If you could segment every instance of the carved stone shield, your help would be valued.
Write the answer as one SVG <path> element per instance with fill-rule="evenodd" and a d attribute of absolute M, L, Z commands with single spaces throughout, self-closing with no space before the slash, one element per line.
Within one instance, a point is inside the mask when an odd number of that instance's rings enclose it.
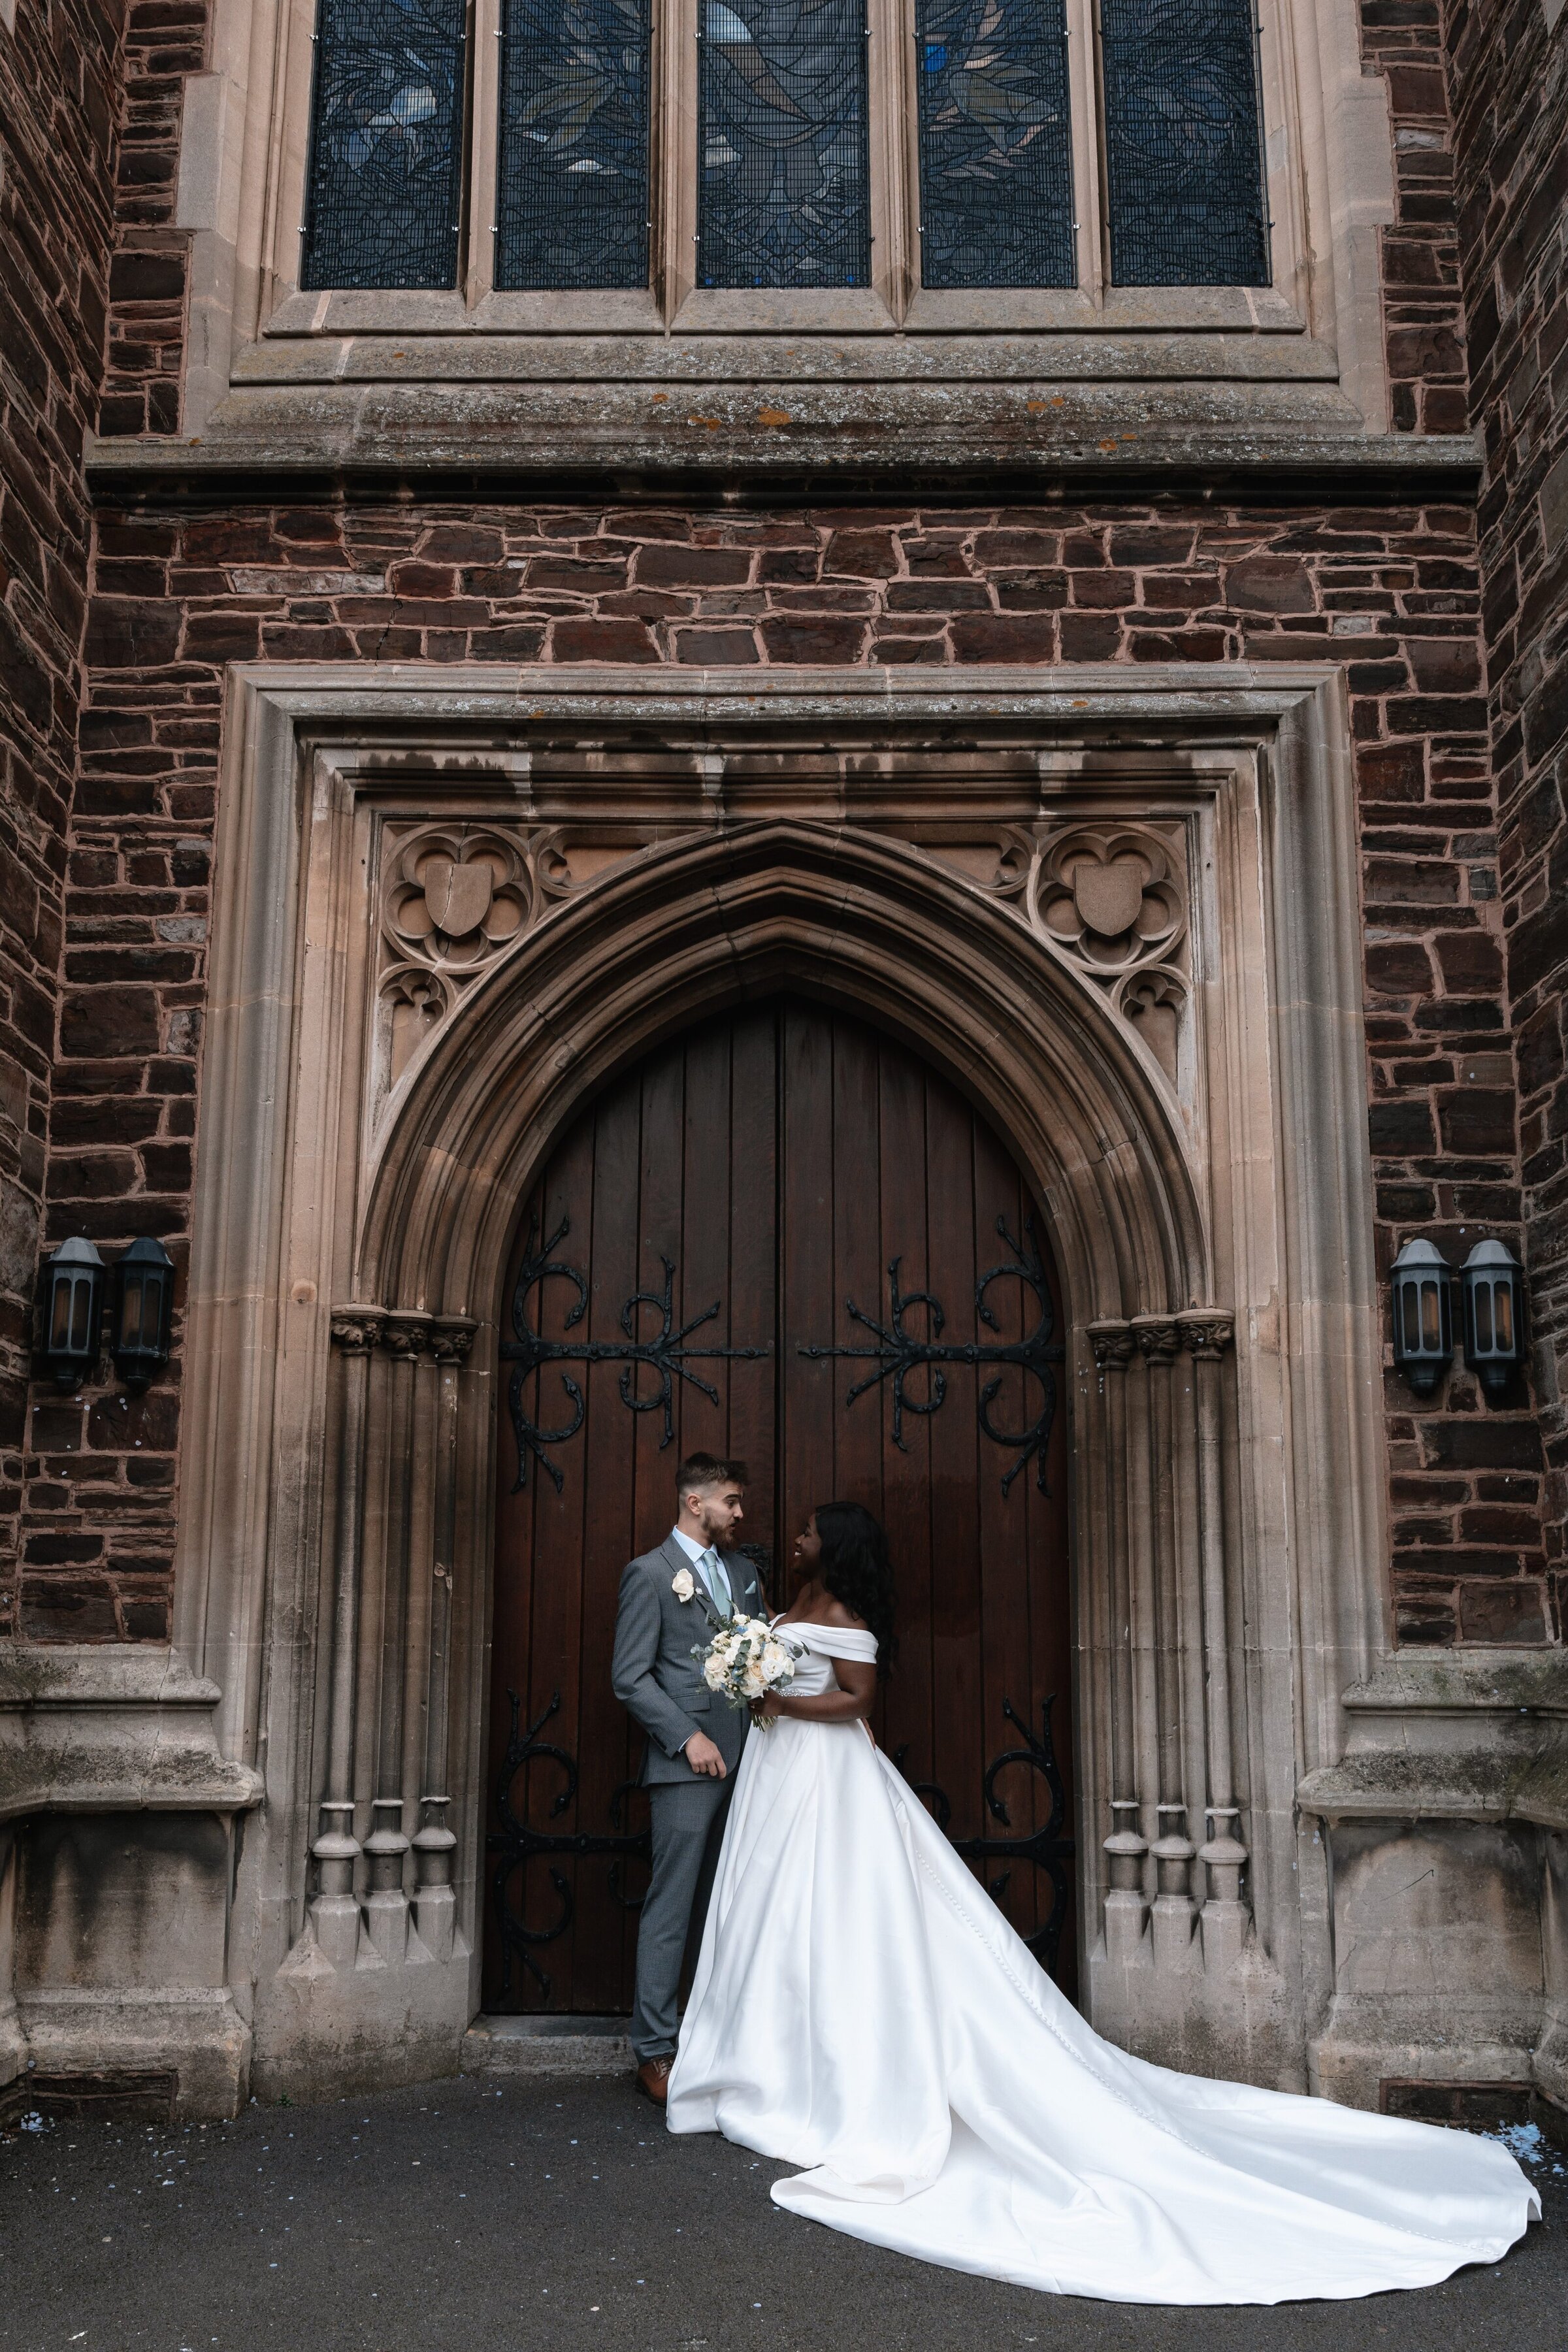
<path fill-rule="evenodd" d="M 461 939 L 479 929 L 489 912 L 493 895 L 493 878 L 489 866 L 481 861 L 459 864 L 448 856 L 437 855 L 425 861 L 421 876 L 426 906 L 434 927 L 450 939 Z"/>
<path fill-rule="evenodd" d="M 1103 864 L 1086 858 L 1075 865 L 1072 876 L 1074 903 L 1083 926 L 1097 936 L 1109 940 L 1121 937 L 1133 927 L 1142 908 L 1146 871 L 1141 859 L 1124 856 Z"/>

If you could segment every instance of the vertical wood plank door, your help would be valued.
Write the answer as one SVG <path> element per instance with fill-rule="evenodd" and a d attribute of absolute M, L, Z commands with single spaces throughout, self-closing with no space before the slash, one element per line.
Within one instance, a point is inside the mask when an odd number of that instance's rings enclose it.
<path fill-rule="evenodd" d="M 878 1738 L 1065 1990 L 1073 1990 L 1071 1656 L 1067 1546 L 1068 1424 L 1059 1289 L 1038 1212 L 1010 1154 L 963 1094 L 905 1045 L 846 1015 L 794 1001 L 742 1009 L 667 1044 L 599 1097 L 562 1139 L 522 1207 L 502 1301 L 495 1607 L 488 1783 L 485 2000 L 491 2011 L 624 2014 L 630 2007 L 637 1900 L 646 1883 L 647 1800 L 635 1786 L 643 1741 L 608 1686 L 617 1590 L 624 1563 L 669 1531 L 677 1463 L 696 1447 L 743 1456 L 752 1468 L 743 1538 L 784 1607 L 795 1536 L 818 1503 L 862 1501 L 887 1527 L 899 1589 L 898 1650 L 873 1720 Z"/>

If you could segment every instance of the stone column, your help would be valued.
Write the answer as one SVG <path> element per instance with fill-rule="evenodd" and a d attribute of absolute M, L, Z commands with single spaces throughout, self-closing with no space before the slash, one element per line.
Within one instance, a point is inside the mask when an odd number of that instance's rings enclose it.
<path fill-rule="evenodd" d="M 316 1943 L 335 1967 L 353 1968 L 357 1955 L 361 1916 L 353 1881 L 361 1848 L 354 1835 L 353 1787 L 357 1631 L 369 1363 L 385 1319 L 378 1307 L 350 1306 L 332 1311 L 330 1332 L 342 1366 L 333 1573 L 331 1691 L 329 1704 L 327 1788 L 320 1808 L 320 1831 L 311 1849 L 318 1867 L 318 1890 L 309 1907 Z"/>
<path fill-rule="evenodd" d="M 1149 1906 L 1143 1886 L 1144 1860 L 1150 1846 L 1139 1829 L 1140 1801 L 1133 1798 L 1110 1801 L 1113 1832 L 1103 1843 L 1109 1858 L 1110 1884 L 1105 1901 L 1104 1926 L 1107 1955 L 1112 1962 L 1125 1967 L 1143 1960 L 1144 1924 Z"/>
<path fill-rule="evenodd" d="M 1126 1374 L 1135 1346 L 1129 1323 L 1108 1318 L 1089 1325 L 1087 1333 L 1098 1372 L 1104 1442 L 1101 1455 L 1107 1558 L 1110 1588 L 1109 1657 L 1113 1787 L 1123 1793 L 1110 1798 L 1111 1833 L 1103 1841 L 1110 1872 L 1103 1920 L 1108 1955 L 1121 1965 L 1137 1960 L 1142 1945 L 1146 1904 L 1142 1880 L 1148 1841 L 1141 1832 L 1131 1643 L 1131 1607 L 1129 1551 Z"/>
<path fill-rule="evenodd" d="M 1181 1793 L 1179 1619 L 1176 1564 L 1175 1466 L 1173 1440 L 1172 1370 L 1181 1343 L 1173 1317 L 1139 1316 L 1132 1323 L 1132 1335 L 1148 1368 L 1151 1534 L 1154 1600 L 1154 1673 L 1157 1717 L 1156 1777 L 1160 1801 L 1166 1805 Z"/>
<path fill-rule="evenodd" d="M 1155 1966 L 1172 1972 L 1184 1969 L 1192 1960 L 1195 1908 L 1191 1891 L 1191 1871 L 1195 1851 L 1192 1839 L 1185 1832 L 1185 1802 L 1174 1801 L 1158 1805 L 1163 1832 L 1151 1850 L 1158 1874 L 1158 1889 L 1152 1907 L 1151 1932 Z"/>
<path fill-rule="evenodd" d="M 382 1342 L 392 1360 L 385 1552 L 383 1582 L 382 1640 L 375 1765 L 378 1794 L 372 1802 L 374 1824 L 365 1850 L 370 1864 L 370 1885 L 365 1902 L 367 1931 L 382 1958 L 394 1965 L 406 1958 L 408 1901 L 404 1881 L 411 1841 L 405 1827 L 405 1730 L 408 1651 L 416 1643 L 414 1622 L 423 1593 L 411 1610 L 410 1574 L 419 1523 L 420 1487 L 428 1496 L 428 1444 L 422 1444 L 416 1409 L 416 1368 L 426 1346 L 430 1318 L 422 1313 L 402 1310 L 386 1314 Z"/>
<path fill-rule="evenodd" d="M 1167 1969 L 1184 1965 L 1194 1925 L 1189 1874 L 1195 1849 L 1184 1829 L 1186 1810 L 1182 1759 L 1181 1630 L 1177 1565 L 1176 1489 L 1177 1476 L 1171 1372 L 1181 1344 L 1174 1317 L 1147 1314 L 1134 1318 L 1131 1328 L 1145 1365 L 1149 1399 L 1148 1417 L 1151 1597 L 1155 1726 L 1153 1759 L 1157 1837 L 1150 1848 L 1157 1870 L 1157 1887 L 1151 1921 L 1155 1964 Z"/>
<path fill-rule="evenodd" d="M 420 1824 L 413 1837 L 416 1874 L 416 1922 L 420 1941 L 438 1963 L 450 1959 L 454 1943 L 457 1901 L 453 1880 L 457 1838 L 446 1821 L 450 1654 L 455 1563 L 460 1373 L 468 1359 L 477 1326 L 468 1318 L 440 1318 L 431 1325 L 430 1345 L 437 1370 L 437 1397 L 434 1431 L 433 1557 L 430 1563 L 427 1681 Z"/>
<path fill-rule="evenodd" d="M 1205 1742 L 1206 1707 L 1200 1504 L 1194 1426 L 1195 1395 L 1194 1370 L 1190 1355 L 1180 1345 L 1171 1372 L 1175 1528 L 1177 1659 L 1180 1704 L 1180 1780 L 1167 1792 L 1173 1798 L 1179 1790 L 1185 1800 L 1185 1826 L 1194 1840 L 1202 1836 L 1204 1800 L 1208 1790 Z M 1198 1911 L 1207 1891 L 1206 1865 L 1197 1857 L 1190 1866 L 1190 1890 Z"/>
<path fill-rule="evenodd" d="M 1131 1793 L 1139 1799 L 1138 1830 L 1151 1848 L 1159 1835 L 1158 1800 L 1159 1722 L 1156 1666 L 1157 1630 L 1152 1492 L 1151 1479 L 1151 1398 L 1147 1358 L 1137 1347 L 1135 1334 L 1126 1382 L 1127 1405 L 1123 1463 L 1129 1595 L 1128 1633 L 1132 1696 L 1133 1769 Z M 1145 1892 L 1154 1891 L 1145 1877 Z"/>
<path fill-rule="evenodd" d="M 1213 1826 L 1200 1852 L 1210 1883 L 1201 1918 L 1205 1969 L 1226 1968 L 1238 1959 L 1250 1924 L 1250 1906 L 1241 1896 L 1241 1878 L 1249 1854 L 1237 1834 L 1241 1808 L 1235 1804 L 1227 1613 L 1225 1570 L 1225 1502 L 1223 1471 L 1222 1358 L 1234 1338 L 1234 1317 L 1221 1310 L 1188 1310 L 1179 1318 L 1184 1343 L 1194 1358 L 1194 1412 L 1199 1510 L 1206 1696 L 1207 1816 Z"/>

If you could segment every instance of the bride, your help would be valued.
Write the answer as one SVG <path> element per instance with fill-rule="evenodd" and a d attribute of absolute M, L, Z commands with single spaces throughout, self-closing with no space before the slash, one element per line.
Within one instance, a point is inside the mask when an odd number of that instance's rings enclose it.
<path fill-rule="evenodd" d="M 776 2203 L 851 2235 L 934 2263 L 1053 2292 L 1151 2305 L 1257 2304 L 1354 2296 L 1437 2283 L 1466 2264 L 1496 2261 L 1540 2212 L 1538 2196 L 1500 2143 L 1300 2096 L 1183 2075 L 1130 2056 L 1098 2038 L 1046 1976 L 870 1737 L 867 1718 L 892 1628 L 892 1580 L 881 1528 L 857 1504 L 819 1507 L 795 1546 L 799 1591 L 777 1626 L 798 1655 L 795 1680 L 756 1711 L 781 1719 L 745 1745 L 668 2098 L 668 2127 L 679 2134 L 715 2130 L 760 2154 L 804 2168 L 772 2189 Z"/>

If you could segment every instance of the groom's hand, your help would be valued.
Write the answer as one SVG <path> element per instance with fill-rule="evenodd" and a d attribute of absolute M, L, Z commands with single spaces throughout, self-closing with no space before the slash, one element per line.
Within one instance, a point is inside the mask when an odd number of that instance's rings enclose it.
<path fill-rule="evenodd" d="M 694 1772 L 721 1779 L 726 1777 L 726 1767 L 720 1748 L 706 1735 L 699 1731 L 694 1733 L 686 1745 L 684 1753 Z"/>

